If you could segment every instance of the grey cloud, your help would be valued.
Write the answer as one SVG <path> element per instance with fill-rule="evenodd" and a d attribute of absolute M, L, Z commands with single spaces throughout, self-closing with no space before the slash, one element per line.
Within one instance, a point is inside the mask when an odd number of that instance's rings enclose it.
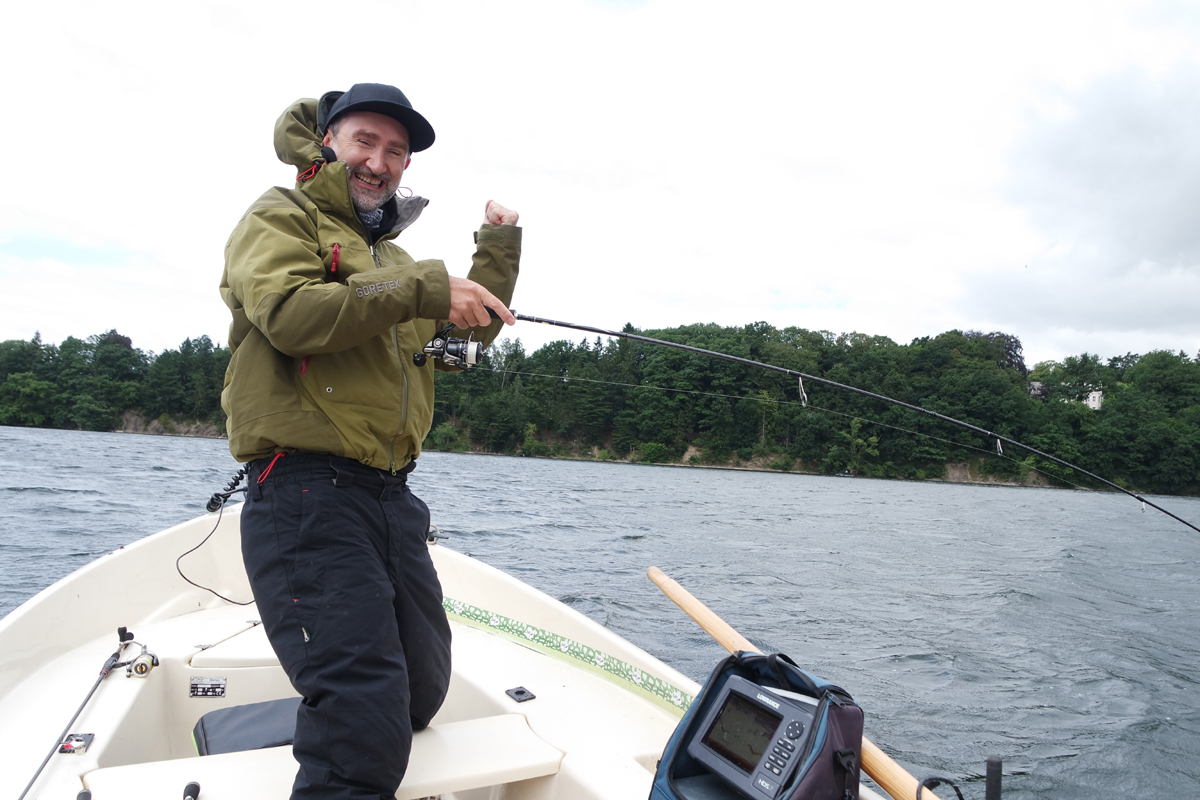
<path fill-rule="evenodd" d="M 1159 79 L 1137 72 L 1107 76 L 1077 93 L 1058 97 L 1068 110 L 1065 118 L 1034 120 L 1013 150 L 1008 199 L 1026 210 L 1032 223 L 1053 241 L 1088 257 L 1092 270 L 1123 271 L 1138 264 L 1195 269 L 1200 265 L 1200 112 L 1200 73 L 1189 67 Z"/>
<path fill-rule="evenodd" d="M 971 326 L 986 330 L 1001 330 L 1021 337 L 1029 363 L 1084 352 L 1098 353 L 1105 357 L 1129 352 L 1142 353 L 1157 349 L 1181 350 L 1194 355 L 1200 347 L 1200 316 L 1197 312 L 1197 301 L 1200 297 L 1200 275 L 1193 271 L 1140 269 L 1123 275 L 1091 276 L 1086 269 L 1054 268 L 1039 269 L 1033 265 L 1010 270 L 1003 274 L 976 275 L 969 283 L 966 301 L 960 310 L 972 321 Z"/>
<path fill-rule="evenodd" d="M 1037 342 L 1071 347 L 1102 340 L 1118 351 L 1161 348 L 1194 351 L 1200 340 L 1200 146 L 1200 72 L 1190 66 L 1159 78 L 1131 72 L 1099 79 L 1077 93 L 1057 96 L 1067 113 L 1035 118 L 1011 151 L 1007 200 L 1022 209 L 1048 246 L 1017 263 L 963 277 L 963 312 L 1021 336 L 1027 347 Z"/>
<path fill-rule="evenodd" d="M 1014 268 L 1006 274 L 993 273 L 975 278 L 969 292 L 975 304 L 973 315 L 1010 325 L 1015 331 L 1055 328 L 1069 328 L 1083 333 L 1106 334 L 1120 331 L 1146 333 L 1159 332 L 1172 340 L 1181 337 L 1200 338 L 1200 316 L 1197 312 L 1197 302 L 1200 298 L 1200 274 L 1180 270 L 1160 271 L 1147 268 L 1132 270 L 1123 275 L 1090 276 L 1085 268 Z M 1164 339 L 1163 347 L 1175 346 Z"/>

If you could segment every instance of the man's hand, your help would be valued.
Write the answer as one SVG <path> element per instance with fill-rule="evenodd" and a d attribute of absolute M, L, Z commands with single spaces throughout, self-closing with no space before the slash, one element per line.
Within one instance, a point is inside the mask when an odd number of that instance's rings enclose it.
<path fill-rule="evenodd" d="M 506 208 L 493 200 L 489 200 L 485 207 L 485 214 L 484 223 L 498 225 L 510 225 L 514 226 L 518 223 L 519 216 L 517 212 Z"/>
<path fill-rule="evenodd" d="M 488 313 L 488 308 L 495 310 L 502 320 L 509 325 L 515 324 L 516 320 L 503 303 L 481 285 L 467 279 L 449 276 L 450 285 L 451 307 L 448 319 L 460 328 L 465 328 L 488 325 L 493 320 Z M 515 213 L 502 209 L 506 213 L 512 214 L 515 220 Z"/>

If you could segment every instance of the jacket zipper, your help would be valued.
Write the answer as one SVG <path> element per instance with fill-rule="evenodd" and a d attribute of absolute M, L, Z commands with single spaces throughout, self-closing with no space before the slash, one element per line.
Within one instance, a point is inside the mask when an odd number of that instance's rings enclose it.
<path fill-rule="evenodd" d="M 408 381 L 398 340 L 398 325 L 392 325 L 392 332 L 393 342 L 398 361 L 398 365 L 402 378 L 402 400 L 399 430 L 397 436 L 393 437 L 389 445 L 390 470 L 393 475 L 397 475 L 397 468 L 395 460 L 394 447 L 396 438 L 403 434 L 406 426 L 407 418 L 408 392 Z"/>
<path fill-rule="evenodd" d="M 404 362 L 398 340 L 398 325 L 392 325 L 392 337 L 397 363 L 402 379 L 402 398 L 400 419 L 398 432 L 389 443 L 389 464 L 392 475 L 396 475 L 398 471 L 395 459 L 395 440 L 404 432 L 407 420 L 407 411 L 409 387 Z M 376 267 L 381 268 L 380 262 L 372 244 L 369 248 Z"/>

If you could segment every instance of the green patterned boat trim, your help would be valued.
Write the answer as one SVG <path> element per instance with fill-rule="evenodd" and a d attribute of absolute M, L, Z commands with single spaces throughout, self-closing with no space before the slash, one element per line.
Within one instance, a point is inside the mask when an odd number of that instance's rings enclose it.
<path fill-rule="evenodd" d="M 490 632 L 592 673 L 656 704 L 681 718 L 694 698 L 666 682 L 608 654 L 562 636 L 448 597 L 442 601 L 449 618 L 463 624 Z"/>

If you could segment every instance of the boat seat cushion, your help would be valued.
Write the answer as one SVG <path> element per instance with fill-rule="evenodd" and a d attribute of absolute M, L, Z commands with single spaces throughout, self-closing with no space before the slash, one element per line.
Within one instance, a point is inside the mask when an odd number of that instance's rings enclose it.
<path fill-rule="evenodd" d="M 203 756 L 239 752 L 292 744 L 296 720 L 297 709 L 301 701 L 300 696 L 231 707 L 212 711 L 202 716 L 193 729 L 193 739 L 198 755 Z"/>

